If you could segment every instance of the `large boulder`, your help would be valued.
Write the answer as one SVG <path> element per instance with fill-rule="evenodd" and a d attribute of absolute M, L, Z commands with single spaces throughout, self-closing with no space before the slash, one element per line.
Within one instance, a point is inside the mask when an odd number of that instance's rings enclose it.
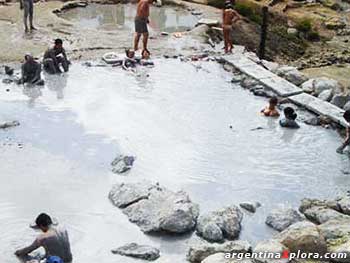
<path fill-rule="evenodd" d="M 302 216 L 295 210 L 291 208 L 286 208 L 282 209 L 275 209 L 272 211 L 270 213 L 267 217 L 265 223 L 273 228 L 278 231 L 282 231 L 284 230 L 291 225 L 295 223 L 303 220 Z"/>
<path fill-rule="evenodd" d="M 340 108 L 343 108 L 346 104 L 346 103 L 350 101 L 350 95 L 348 94 L 337 94 L 332 98 L 331 103 Z"/>
<path fill-rule="evenodd" d="M 285 230 L 277 235 L 276 238 L 292 252 L 297 252 L 299 251 L 307 253 L 319 253 L 324 254 L 327 250 L 326 241 L 324 237 L 320 232 L 315 224 L 306 221 L 302 221 L 294 224 L 290 226 Z"/>
<path fill-rule="evenodd" d="M 287 248 L 286 246 L 285 246 L 277 240 L 266 240 L 259 242 L 256 246 L 253 251 L 255 253 L 274 253 L 282 255 L 285 250 L 286 252 Z M 285 263 L 289 262 L 289 258 L 277 258 L 273 259 L 269 258 L 257 258 L 253 260 L 258 263 Z"/>
<path fill-rule="evenodd" d="M 234 240 L 238 237 L 241 230 L 241 223 L 243 215 L 240 209 L 237 206 L 233 205 L 228 207 L 202 215 L 198 218 L 197 227 L 197 234 L 207 240 L 211 242 L 223 242 L 225 238 L 230 240 Z"/>
<path fill-rule="evenodd" d="M 350 197 L 348 193 L 347 195 L 345 195 L 336 200 L 337 203 L 340 211 L 341 212 L 347 215 L 350 215 Z"/>
<path fill-rule="evenodd" d="M 316 78 L 313 83 L 314 87 L 315 95 L 317 95 L 317 96 L 322 92 L 326 90 L 331 90 L 335 93 L 339 93 L 341 90 L 341 86 L 338 81 L 324 77 L 319 77 L 321 78 Z"/>
<path fill-rule="evenodd" d="M 328 240 L 343 239 L 349 239 L 350 241 L 350 219 L 332 219 L 322 224 L 318 227 L 321 233 L 325 238 L 328 242 Z"/>
<path fill-rule="evenodd" d="M 238 241 L 229 241 L 221 244 L 213 243 L 209 243 L 205 241 L 200 240 L 196 240 L 193 245 L 192 243 L 187 253 L 187 260 L 194 263 L 201 262 L 206 258 L 211 255 L 219 253 L 242 253 L 251 252 L 251 245 L 246 241 L 236 240 Z"/>
<path fill-rule="evenodd" d="M 282 66 L 275 70 L 275 73 L 281 77 L 282 77 L 289 81 L 298 86 L 302 84 L 308 80 L 308 77 L 301 72 L 297 70 L 297 68 L 289 66 Z"/>
<path fill-rule="evenodd" d="M 329 90 L 325 90 L 321 92 L 318 96 L 318 98 L 324 101 L 325 101 L 329 102 L 332 98 L 333 96 L 333 92 L 330 88 Z"/>
<path fill-rule="evenodd" d="M 123 209 L 124 214 L 126 214 L 131 222 L 136 223 L 144 233 L 161 232 L 165 232 L 177 234 L 185 233 L 191 231 L 195 228 L 196 223 L 199 212 L 199 206 L 191 201 L 188 195 L 184 191 L 174 192 L 169 190 L 158 185 L 154 185 L 147 183 L 143 183 L 139 184 L 120 184 L 115 185 L 109 195 L 110 198 L 115 205 Z"/>
<path fill-rule="evenodd" d="M 350 253 L 350 240 L 347 241 L 343 243 L 331 242 L 330 243 L 328 249 L 330 254 L 331 253 L 335 255 L 337 255 L 339 256 L 333 259 L 332 258 L 332 262 L 346 263 L 349 263 Z"/>
<path fill-rule="evenodd" d="M 315 89 L 314 85 L 315 79 L 311 79 L 307 81 L 302 84 L 301 87 L 302 90 L 307 93 L 313 93 Z"/>
<path fill-rule="evenodd" d="M 144 245 L 139 245 L 135 243 L 130 243 L 118 248 L 112 250 L 112 253 L 135 258 L 153 261 L 159 258 L 160 256 L 160 251 L 156 248 L 150 246 Z"/>

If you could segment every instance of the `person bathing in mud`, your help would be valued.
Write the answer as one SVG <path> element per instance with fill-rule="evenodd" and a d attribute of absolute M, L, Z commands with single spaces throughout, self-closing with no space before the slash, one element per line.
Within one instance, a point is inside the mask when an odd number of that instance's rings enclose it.
<path fill-rule="evenodd" d="M 336 152 L 340 154 L 343 154 L 344 149 L 348 146 L 350 145 L 350 114 L 350 110 L 347 110 L 343 115 L 344 118 L 348 124 L 347 128 L 346 129 L 346 137 L 343 143 L 340 147 L 337 148 Z"/>
<path fill-rule="evenodd" d="M 69 239 L 67 231 L 63 228 L 55 227 L 52 220 L 50 216 L 42 212 L 36 219 L 34 224 L 30 227 L 41 230 L 43 233 L 38 236 L 31 245 L 22 249 L 17 250 L 14 255 L 18 256 L 22 261 L 32 260 L 29 254 L 35 250 L 41 247 L 45 248 L 45 258 L 47 263 L 51 262 L 60 263 L 67 263 L 72 262 L 72 256 Z"/>
<path fill-rule="evenodd" d="M 137 11 L 135 19 L 135 29 L 134 50 L 136 51 L 138 50 L 139 42 L 142 34 L 143 37 L 143 49 L 147 51 L 148 37 L 149 37 L 148 28 L 150 9 L 150 4 L 154 1 L 152 0 L 139 0 L 138 3 L 137 7 Z"/>
<path fill-rule="evenodd" d="M 277 97 L 271 97 L 269 101 L 269 105 L 263 109 L 261 111 L 262 114 L 267 117 L 279 117 L 280 115 L 277 109 L 278 100 Z"/>
<path fill-rule="evenodd" d="M 143 51 L 142 49 L 140 64 L 143 66 L 152 66 L 154 65 L 153 61 L 150 60 L 150 54 L 149 50 L 145 49 Z"/>
<path fill-rule="evenodd" d="M 279 122 L 280 126 L 286 128 L 293 128 L 295 129 L 300 128 L 300 127 L 296 121 L 297 115 L 294 110 L 294 109 L 290 107 L 286 107 L 284 110 L 284 112 L 285 118 L 281 119 Z"/>
<path fill-rule="evenodd" d="M 30 29 L 30 31 L 36 30 L 36 29 L 33 25 L 34 4 L 34 0 L 20 0 L 20 9 L 24 11 L 23 21 L 24 23 L 25 28 L 25 32 L 28 33 Z M 29 21 L 29 29 L 28 26 L 28 19 Z"/>
<path fill-rule="evenodd" d="M 126 51 L 125 49 L 126 57 L 123 61 L 122 66 L 122 67 L 124 70 L 131 71 L 135 72 L 136 65 L 140 62 L 140 59 L 137 59 L 135 56 L 135 51 L 131 49 L 127 49 Z"/>
<path fill-rule="evenodd" d="M 69 71 L 69 66 L 70 62 L 67 58 L 65 50 L 63 47 L 63 41 L 60 39 L 56 39 L 54 43 L 54 47 L 47 50 L 44 55 L 44 59 L 43 62 L 45 71 L 46 71 L 51 74 L 55 74 L 62 73 L 60 67 L 61 65 L 65 73 Z"/>
<path fill-rule="evenodd" d="M 41 78 L 41 64 L 34 60 L 33 56 L 30 54 L 28 52 L 25 56 L 25 61 L 22 65 L 21 69 L 22 75 L 21 79 L 18 82 L 18 84 L 24 84 L 26 83 L 34 85 L 44 85 L 44 81 Z"/>
<path fill-rule="evenodd" d="M 237 11 L 236 12 L 233 8 L 232 2 L 235 2 L 233 1 L 226 1 L 225 3 L 225 7 L 223 11 L 223 26 L 222 24 L 223 29 L 224 41 L 225 49 L 225 53 L 229 53 L 232 52 L 233 47 L 231 35 L 232 35 L 232 28 L 233 24 L 240 20 L 240 16 Z"/>

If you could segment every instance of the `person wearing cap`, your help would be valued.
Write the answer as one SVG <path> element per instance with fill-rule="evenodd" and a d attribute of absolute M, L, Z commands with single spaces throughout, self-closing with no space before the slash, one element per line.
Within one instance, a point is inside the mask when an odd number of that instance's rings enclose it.
<path fill-rule="evenodd" d="M 236 12 L 233 8 L 232 2 L 235 2 L 233 1 L 226 1 L 225 3 L 225 7 L 223 11 L 223 23 L 222 25 L 223 29 L 224 41 L 225 49 L 225 53 L 228 53 L 232 51 L 233 47 L 231 36 L 232 32 L 232 25 L 240 19 L 240 16 L 237 11 Z"/>
<path fill-rule="evenodd" d="M 67 263 L 72 262 L 72 256 L 68 234 L 66 230 L 61 227 L 57 227 L 58 224 L 53 222 L 50 216 L 42 212 L 36 219 L 34 224 L 31 225 L 32 228 L 41 230 L 43 233 L 38 236 L 30 246 L 20 249 L 15 252 L 15 255 L 21 258 L 28 257 L 29 254 L 38 248 L 43 247 L 45 251 L 45 257 L 48 262 Z"/>
<path fill-rule="evenodd" d="M 36 85 L 42 85 L 45 83 L 44 82 L 41 78 L 41 64 L 34 60 L 33 56 L 29 53 L 28 52 L 25 56 L 25 62 L 23 63 L 21 68 L 22 76 L 18 84 L 22 84 L 26 83 Z"/>
<path fill-rule="evenodd" d="M 63 47 L 63 41 L 60 39 L 56 39 L 54 43 L 54 47 L 47 50 L 44 55 L 44 59 L 43 62 L 45 71 L 46 71 L 51 74 L 55 74 L 62 73 L 62 72 L 60 68 L 61 65 L 64 71 L 64 72 L 68 72 L 70 63 L 67 58 L 65 50 Z"/>
<path fill-rule="evenodd" d="M 23 20 L 25 28 L 25 32 L 28 33 L 30 28 L 30 31 L 36 30 L 36 29 L 33 25 L 34 4 L 34 1 L 32 0 L 20 0 L 20 7 L 21 11 L 23 8 L 24 12 L 24 15 Z M 29 17 L 29 29 L 27 23 Z"/>

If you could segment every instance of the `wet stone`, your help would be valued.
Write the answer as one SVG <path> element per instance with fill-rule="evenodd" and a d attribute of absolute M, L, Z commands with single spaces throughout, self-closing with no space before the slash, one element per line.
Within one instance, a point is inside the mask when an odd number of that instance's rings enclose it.
<path fill-rule="evenodd" d="M 156 248 L 149 246 L 145 245 L 141 245 L 134 243 L 130 243 L 118 248 L 112 250 L 112 253 L 135 258 L 142 259 L 150 261 L 154 261 L 160 257 L 160 251 Z"/>

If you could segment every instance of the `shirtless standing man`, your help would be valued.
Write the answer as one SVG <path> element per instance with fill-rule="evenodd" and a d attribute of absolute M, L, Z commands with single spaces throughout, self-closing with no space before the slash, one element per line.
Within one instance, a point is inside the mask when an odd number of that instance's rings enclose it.
<path fill-rule="evenodd" d="M 37 29 L 33 26 L 33 22 L 34 4 L 34 0 L 20 0 L 20 7 L 21 11 L 23 8 L 24 12 L 24 15 L 23 20 L 25 28 L 25 32 L 28 33 L 30 28 L 31 32 L 32 31 Z M 29 29 L 28 26 L 27 22 L 29 16 Z"/>
<path fill-rule="evenodd" d="M 233 24 L 240 19 L 240 15 L 233 9 L 233 5 L 232 5 L 230 0 L 225 3 L 225 7 L 223 11 L 223 30 L 225 49 L 225 53 L 227 53 L 232 52 L 233 46 L 231 37 L 232 27 Z"/>
<path fill-rule="evenodd" d="M 139 0 L 138 2 L 137 9 L 137 13 L 135 19 L 135 29 L 134 50 L 136 51 L 138 50 L 138 46 L 141 35 L 143 36 L 143 49 L 147 49 L 148 37 L 149 36 L 147 23 L 148 24 L 149 23 L 150 5 L 153 1 L 154 0 Z"/>

